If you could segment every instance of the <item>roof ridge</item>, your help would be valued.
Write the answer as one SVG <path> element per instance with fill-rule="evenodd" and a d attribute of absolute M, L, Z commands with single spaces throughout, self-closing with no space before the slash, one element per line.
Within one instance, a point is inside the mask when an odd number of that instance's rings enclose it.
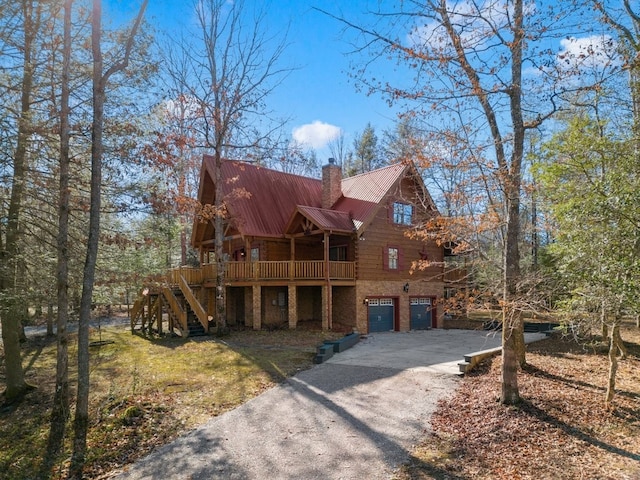
<path fill-rule="evenodd" d="M 347 177 L 345 177 L 341 180 L 348 180 L 353 179 L 364 176 L 370 175 L 377 172 L 388 169 L 393 168 L 400 166 L 400 167 L 404 168 L 407 166 L 401 162 L 398 162 L 388 165 L 372 170 Z"/>
<path fill-rule="evenodd" d="M 244 160 L 232 159 L 223 158 L 222 161 L 228 163 L 235 163 L 249 166 L 258 169 L 265 170 L 273 172 L 277 174 L 289 176 L 311 180 L 316 181 L 321 181 L 321 179 L 317 177 L 307 176 L 299 174 L 287 172 L 266 166 L 257 164 L 254 162 Z M 206 153 L 205 156 L 212 157 L 214 156 L 207 154 Z"/>

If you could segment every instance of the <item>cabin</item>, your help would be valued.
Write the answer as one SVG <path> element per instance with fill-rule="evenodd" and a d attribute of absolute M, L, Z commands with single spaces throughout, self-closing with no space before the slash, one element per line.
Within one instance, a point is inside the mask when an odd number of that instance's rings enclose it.
<path fill-rule="evenodd" d="M 256 329 L 285 328 L 295 329 L 302 322 L 317 321 L 323 328 L 364 333 L 436 328 L 442 325 L 442 313 L 438 307 L 448 283 L 444 270 L 444 248 L 435 242 L 412 239 L 405 232 L 439 213 L 418 172 L 411 162 L 393 164 L 364 174 L 343 178 L 341 167 L 330 158 L 319 179 L 290 174 L 241 161 L 223 160 L 221 168 L 223 201 L 225 206 L 224 231 L 224 281 L 227 323 Z M 169 327 L 187 335 L 212 329 L 216 308 L 215 221 L 200 217 L 195 220 L 191 240 L 200 257 L 200 267 L 182 267 L 170 270 L 163 286 L 147 290 L 132 311 L 132 329 L 138 316 L 150 324 L 157 319 L 160 328 L 163 309 L 169 313 Z M 199 200 L 204 205 L 215 205 L 215 159 L 205 154 L 201 170 Z M 413 270 L 412 262 L 428 259 L 429 267 Z"/>

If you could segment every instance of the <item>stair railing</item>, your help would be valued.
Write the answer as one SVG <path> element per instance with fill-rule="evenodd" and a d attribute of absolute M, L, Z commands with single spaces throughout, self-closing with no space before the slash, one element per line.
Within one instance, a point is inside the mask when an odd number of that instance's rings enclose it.
<path fill-rule="evenodd" d="M 207 333 L 209 331 L 208 318 L 208 314 L 196 297 L 192 290 L 189 286 L 184 277 L 181 274 L 179 277 L 179 287 L 188 303 L 194 312 L 196 316 L 204 328 Z"/>
<path fill-rule="evenodd" d="M 181 330 L 188 335 L 187 316 L 186 311 L 182 307 L 175 296 L 170 288 L 165 286 L 162 291 L 164 296 L 168 303 L 170 308 L 179 322 Z"/>
<path fill-rule="evenodd" d="M 146 298 L 145 296 L 140 296 L 142 297 L 137 298 L 134 303 L 131 309 L 130 315 L 131 331 L 134 332 L 135 327 L 137 323 L 138 317 L 143 313 L 144 305 Z"/>

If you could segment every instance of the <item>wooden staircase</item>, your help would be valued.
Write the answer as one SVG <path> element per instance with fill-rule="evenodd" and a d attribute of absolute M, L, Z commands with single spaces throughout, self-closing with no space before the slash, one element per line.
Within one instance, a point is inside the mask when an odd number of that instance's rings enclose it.
<path fill-rule="evenodd" d="M 142 289 L 131 310 L 130 315 L 132 334 L 140 323 L 141 331 L 150 330 L 155 322 L 158 333 L 162 333 L 162 326 L 163 312 L 167 312 L 169 332 L 176 331 L 183 337 L 208 335 L 209 331 L 209 318 L 206 311 L 183 276 L 179 275 L 178 286 L 147 287 Z"/>

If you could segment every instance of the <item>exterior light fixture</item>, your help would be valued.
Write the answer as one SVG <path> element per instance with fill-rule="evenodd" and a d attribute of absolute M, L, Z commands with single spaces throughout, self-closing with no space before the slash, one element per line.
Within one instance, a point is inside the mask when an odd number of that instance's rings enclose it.
<path fill-rule="evenodd" d="M 409 291 L 409 283 L 405 283 L 405 285 L 403 287 L 403 291 L 406 293 L 410 292 Z"/>
<path fill-rule="evenodd" d="M 369 300 L 368 298 L 364 298 L 363 303 L 364 305 L 368 305 L 369 304 Z"/>

